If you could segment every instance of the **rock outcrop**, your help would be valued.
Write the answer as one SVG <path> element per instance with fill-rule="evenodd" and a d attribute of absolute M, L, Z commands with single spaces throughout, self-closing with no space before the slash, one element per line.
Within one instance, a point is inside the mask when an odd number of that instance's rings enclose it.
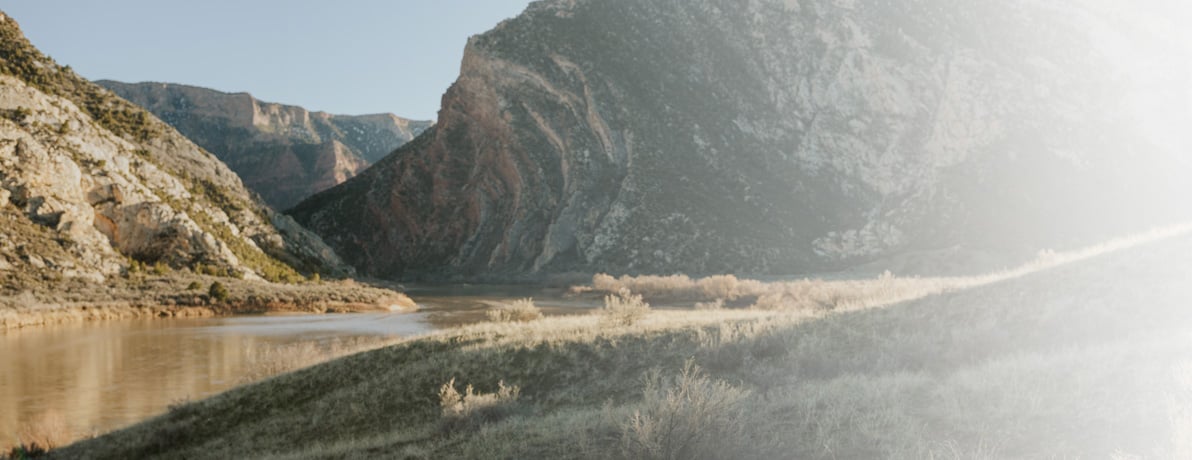
<path fill-rule="evenodd" d="M 297 206 L 291 214 L 367 274 L 399 278 L 512 277 L 567 271 L 789 274 L 836 267 L 910 250 L 961 244 L 1013 249 L 1056 247 L 1188 217 L 1190 69 L 1178 1 L 1158 0 L 1124 7 L 1113 1 L 963 1 L 859 2 L 844 0 L 553 0 L 535 2 L 521 15 L 469 40 L 458 81 L 447 91 L 436 127 L 364 173 Z"/>
<path fill-rule="evenodd" d="M 414 121 L 387 114 L 352 116 L 312 112 L 300 107 L 259 101 L 246 93 L 230 94 L 204 88 L 168 83 L 125 83 L 105 80 L 96 82 L 122 97 L 146 109 L 219 158 L 241 177 L 247 187 L 260 194 L 275 209 L 287 209 L 307 197 L 345 181 L 415 137 L 431 125 L 430 121 Z"/>
<path fill-rule="evenodd" d="M 53 286 L 64 278 L 101 282 L 141 265 L 252 279 L 288 280 L 300 278 L 299 271 L 347 274 L 352 271 L 315 235 L 259 202 L 224 164 L 145 111 L 82 78 L 42 55 L 25 39 L 14 20 L 7 18 L 0 22 L 0 219 L 0 279 L 5 280 L 0 293 L 27 292 L 37 286 Z"/>

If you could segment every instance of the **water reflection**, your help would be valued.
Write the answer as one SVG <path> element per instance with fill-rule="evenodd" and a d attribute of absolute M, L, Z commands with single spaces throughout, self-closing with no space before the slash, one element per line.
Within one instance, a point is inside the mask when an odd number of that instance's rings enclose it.
<path fill-rule="evenodd" d="M 253 373 L 259 354 L 300 342 L 331 343 L 344 337 L 409 335 L 427 331 L 431 327 L 422 315 L 371 315 L 263 317 L 204 319 L 168 319 L 78 323 L 0 332 L 0 447 L 17 439 L 19 430 L 30 430 L 59 440 L 109 431 L 160 412 L 173 402 L 206 397 L 242 383 L 242 377 Z"/>
<path fill-rule="evenodd" d="M 285 350 L 308 346 L 334 348 L 342 344 L 389 337 L 402 337 L 483 320 L 485 311 L 492 305 L 521 297 L 534 297 L 547 314 L 579 313 L 592 304 L 561 297 L 561 293 L 513 288 L 496 293 L 462 287 L 416 289 L 419 313 L 392 314 L 304 316 L 269 316 L 193 319 L 162 319 L 75 323 L 0 332 L 0 449 L 33 432 L 62 442 L 111 431 L 163 412 L 170 404 L 190 399 L 201 399 L 270 373 L 276 363 L 262 362 L 262 357 L 268 360 L 286 359 Z"/>

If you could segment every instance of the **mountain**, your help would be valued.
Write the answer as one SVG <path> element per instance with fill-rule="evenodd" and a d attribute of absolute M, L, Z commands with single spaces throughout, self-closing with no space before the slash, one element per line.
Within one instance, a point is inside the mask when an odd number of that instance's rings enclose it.
<path fill-rule="evenodd" d="M 354 179 L 302 202 L 291 213 L 364 273 L 395 278 L 523 277 L 565 271 L 789 274 L 837 267 L 914 250 L 966 245 L 1007 251 L 1066 246 L 1187 216 L 1190 112 L 1188 45 L 1182 38 L 1178 1 L 1154 1 L 1124 10 L 1110 0 L 1049 2 L 921 0 L 897 3 L 838 0 L 607 0 L 549 0 L 532 3 L 523 14 L 469 40 L 458 79 L 445 95 L 438 122 L 426 133 Z"/>
<path fill-rule="evenodd" d="M 200 146 L 214 154 L 240 176 L 246 185 L 276 209 L 287 209 L 307 197 L 345 181 L 415 137 L 431 125 L 429 121 L 414 121 L 387 114 L 351 116 L 312 112 L 300 107 L 259 101 L 246 93 L 231 94 L 198 87 L 166 83 L 129 83 L 101 80 L 98 84 L 151 112 Z"/>
<path fill-rule="evenodd" d="M 3 296 L 60 291 L 70 282 L 97 283 L 119 279 L 148 264 L 159 271 L 180 270 L 253 280 L 266 279 L 276 281 L 302 279 L 299 272 L 348 274 L 352 272 L 320 238 L 258 201 L 227 166 L 145 111 L 81 77 L 43 55 L 26 40 L 15 21 L 0 14 L 0 210 L 0 277 Z M 17 307 L 33 307 L 26 300 Z"/>

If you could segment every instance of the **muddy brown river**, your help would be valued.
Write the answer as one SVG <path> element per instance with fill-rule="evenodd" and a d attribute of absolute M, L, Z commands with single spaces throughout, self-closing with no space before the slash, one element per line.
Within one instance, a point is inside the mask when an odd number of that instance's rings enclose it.
<path fill-rule="evenodd" d="M 226 317 L 198 319 L 159 319 L 83 322 L 0 332 L 0 449 L 30 436 L 48 436 L 61 442 L 112 431 L 164 412 L 173 403 L 204 398 L 263 377 L 305 359 L 363 346 L 377 346 L 385 342 L 450 327 L 481 321 L 490 306 L 531 295 L 547 315 L 582 313 L 595 305 L 590 301 L 563 298 L 561 290 L 454 286 L 409 290 L 421 310 L 409 313 L 305 316 L 287 315 Z"/>

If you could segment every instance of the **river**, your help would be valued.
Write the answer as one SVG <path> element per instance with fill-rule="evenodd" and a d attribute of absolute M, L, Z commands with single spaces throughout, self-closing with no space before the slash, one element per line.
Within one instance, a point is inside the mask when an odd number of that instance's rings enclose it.
<path fill-rule="evenodd" d="M 484 320 L 486 311 L 492 305 L 532 295 L 547 315 L 581 313 L 594 305 L 589 301 L 563 298 L 562 291 L 519 287 L 449 286 L 409 290 L 420 307 L 418 312 L 377 314 L 240 316 L 196 319 L 146 319 L 71 323 L 0 332 L 0 448 L 32 437 L 46 437 L 59 443 L 115 430 L 164 412 L 171 404 L 201 399 L 272 374 L 351 350 L 375 347 L 410 336 Z"/>

